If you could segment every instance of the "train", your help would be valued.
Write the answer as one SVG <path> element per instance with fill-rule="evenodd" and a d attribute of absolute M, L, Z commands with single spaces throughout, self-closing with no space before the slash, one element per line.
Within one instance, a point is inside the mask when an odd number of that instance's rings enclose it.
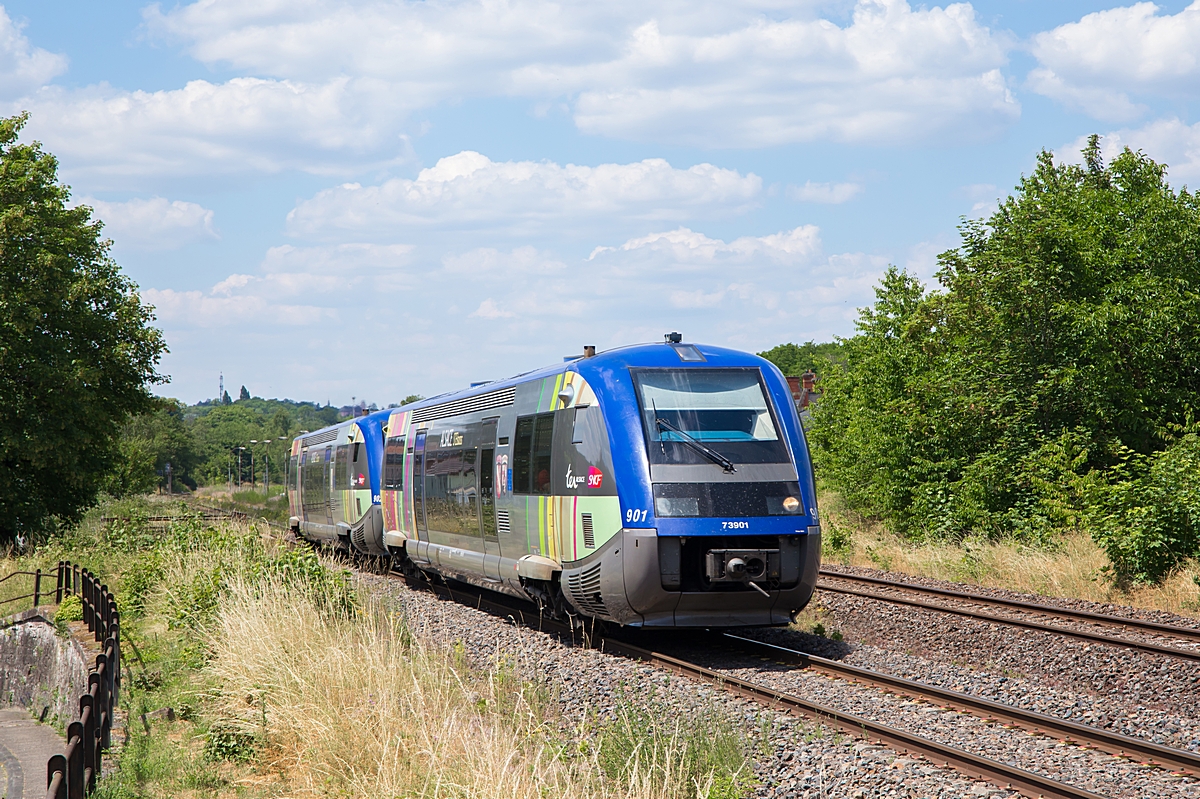
<path fill-rule="evenodd" d="M 552 366 L 351 419 L 293 439 L 286 478 L 291 528 L 302 539 L 375 558 L 404 573 L 460 582 L 532 600 L 548 614 L 580 623 L 589 619 L 633 627 L 728 628 L 785 625 L 810 601 L 820 564 L 821 530 L 809 450 L 788 384 L 774 364 L 753 354 L 690 342 L 673 332 L 660 343 L 631 345 L 599 352 L 593 347 Z"/>

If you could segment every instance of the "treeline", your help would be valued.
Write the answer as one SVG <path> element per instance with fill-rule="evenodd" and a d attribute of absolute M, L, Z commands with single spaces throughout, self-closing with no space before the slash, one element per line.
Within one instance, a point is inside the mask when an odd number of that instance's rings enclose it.
<path fill-rule="evenodd" d="M 1032 173 L 986 222 L 963 222 L 961 247 L 941 254 L 935 289 L 899 270 L 890 269 L 824 377 L 810 435 L 818 477 L 856 508 L 919 541 L 984 536 L 1048 545 L 1065 533 L 1086 532 L 1104 547 L 1119 581 L 1154 582 L 1200 551 L 1200 204 L 1195 194 L 1168 186 L 1164 166 L 1128 149 L 1105 165 L 1095 136 L 1083 152 L 1083 165 L 1057 163 L 1044 151 Z"/>
<path fill-rule="evenodd" d="M 338 421 L 339 408 L 289 400 L 249 398 L 231 402 L 186 406 L 172 399 L 160 399 L 152 412 L 135 417 L 124 426 L 120 436 L 121 459 L 106 488 L 108 494 L 118 496 L 145 493 L 168 485 L 168 463 L 173 487 L 194 489 L 199 485 L 223 483 L 230 479 L 249 482 L 252 478 L 261 481 L 266 466 L 273 471 L 272 481 L 279 480 L 293 438 L 303 430 L 315 430 Z"/>

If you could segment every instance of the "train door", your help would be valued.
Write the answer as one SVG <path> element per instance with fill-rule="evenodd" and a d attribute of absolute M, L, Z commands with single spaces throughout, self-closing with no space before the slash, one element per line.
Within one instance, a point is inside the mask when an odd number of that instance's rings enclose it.
<path fill-rule="evenodd" d="M 413 473 L 412 484 L 414 515 L 416 525 L 417 539 L 423 541 L 429 540 L 425 516 L 425 478 L 424 471 L 426 430 L 417 430 L 415 438 L 413 456 Z"/>
<path fill-rule="evenodd" d="M 335 524 L 334 519 L 334 487 L 336 474 L 332 446 L 327 446 L 324 451 L 324 469 L 325 475 L 324 484 L 326 524 L 331 527 Z"/>
<path fill-rule="evenodd" d="M 478 463 L 479 486 L 478 490 L 480 513 L 480 531 L 484 545 L 484 570 L 486 578 L 500 581 L 500 550 L 497 532 L 496 503 L 496 445 L 497 417 L 483 420 Z"/>

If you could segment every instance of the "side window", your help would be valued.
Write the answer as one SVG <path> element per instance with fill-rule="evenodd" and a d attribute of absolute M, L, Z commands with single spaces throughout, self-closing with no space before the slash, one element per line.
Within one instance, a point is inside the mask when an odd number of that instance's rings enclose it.
<path fill-rule="evenodd" d="M 551 462 L 555 413 L 551 412 L 535 416 L 519 418 L 517 422 L 513 454 L 513 494 L 538 494 L 549 495 L 551 491 Z"/>
<path fill-rule="evenodd" d="M 584 443 L 587 426 L 589 406 L 586 405 L 576 406 L 572 429 L 571 444 L 580 444 Z"/>
<path fill-rule="evenodd" d="M 518 494 L 530 494 L 532 481 L 531 476 L 535 417 L 524 417 L 517 420 L 513 453 L 513 493 Z"/>
<path fill-rule="evenodd" d="M 533 481 L 531 494 L 551 495 L 551 462 L 553 449 L 552 445 L 555 413 L 548 413 L 537 416 L 534 434 L 532 466 L 531 470 Z"/>
<path fill-rule="evenodd" d="M 368 469 L 366 446 L 361 442 L 355 442 L 352 446 L 350 461 L 350 479 L 351 487 L 357 489 L 368 489 L 370 481 L 367 475 Z"/>
<path fill-rule="evenodd" d="M 402 491 L 404 487 L 405 446 L 406 442 L 405 436 L 388 438 L 385 447 L 384 490 Z"/>
<path fill-rule="evenodd" d="M 350 484 L 347 465 L 350 447 L 349 445 L 338 445 L 335 451 L 335 465 L 334 490 L 345 490 L 351 488 Z"/>

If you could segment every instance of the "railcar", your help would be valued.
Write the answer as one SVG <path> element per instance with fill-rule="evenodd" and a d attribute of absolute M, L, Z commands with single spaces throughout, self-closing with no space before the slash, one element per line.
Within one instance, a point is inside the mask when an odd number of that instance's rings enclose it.
<path fill-rule="evenodd" d="M 288 489 L 293 528 L 304 537 L 391 559 L 401 567 L 532 599 L 556 614 L 647 627 L 730 627 L 784 624 L 810 600 L 819 566 L 820 528 L 809 453 L 788 385 L 778 369 L 762 358 L 733 350 L 684 342 L 674 333 L 665 342 L 587 353 L 544 369 L 372 414 L 294 440 Z"/>

